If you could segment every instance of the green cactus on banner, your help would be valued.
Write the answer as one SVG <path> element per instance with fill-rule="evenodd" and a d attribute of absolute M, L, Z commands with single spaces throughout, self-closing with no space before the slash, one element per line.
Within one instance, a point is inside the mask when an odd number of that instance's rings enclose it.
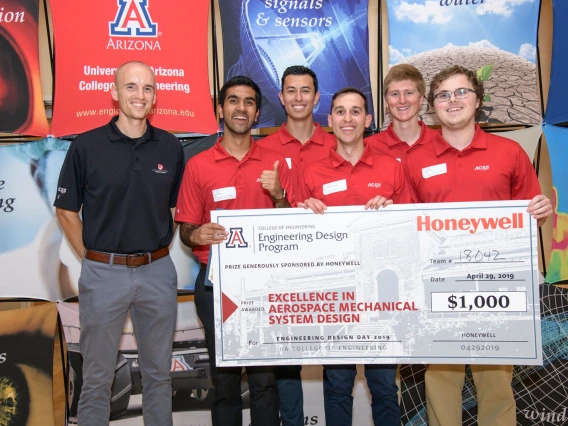
<path fill-rule="evenodd" d="M 493 70 L 493 64 L 483 66 L 476 71 L 477 78 L 481 81 L 488 81 L 490 78 L 492 74 Z M 489 94 L 485 94 L 483 98 L 484 103 L 485 102 L 491 102 L 491 98 Z"/>

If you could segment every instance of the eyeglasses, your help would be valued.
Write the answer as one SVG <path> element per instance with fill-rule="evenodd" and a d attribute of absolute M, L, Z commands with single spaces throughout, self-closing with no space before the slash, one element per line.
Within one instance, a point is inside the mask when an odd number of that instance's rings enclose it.
<path fill-rule="evenodd" d="M 433 97 L 440 103 L 450 101 L 452 93 L 454 95 L 456 99 L 463 99 L 468 97 L 470 92 L 475 93 L 475 91 L 471 89 L 467 88 L 459 88 L 453 92 L 449 91 L 444 91 L 440 92 Z"/>

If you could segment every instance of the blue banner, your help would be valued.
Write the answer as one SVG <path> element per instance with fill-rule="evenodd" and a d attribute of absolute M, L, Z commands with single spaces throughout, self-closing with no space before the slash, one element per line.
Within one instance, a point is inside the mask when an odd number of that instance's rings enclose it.
<path fill-rule="evenodd" d="M 552 55 L 551 74 L 550 79 L 548 101 L 545 117 L 545 122 L 552 124 L 568 123 L 568 108 L 566 105 L 566 99 L 568 95 L 568 86 L 566 83 L 566 70 L 568 66 L 568 45 L 565 40 L 568 40 L 568 27 L 565 23 L 568 15 L 568 3 L 564 0 L 553 0 L 553 32 Z"/>
<path fill-rule="evenodd" d="M 389 64 L 407 63 L 413 65 L 421 71 L 428 85 L 432 78 L 441 70 L 451 65 L 460 65 L 477 72 L 478 78 L 484 82 L 485 95 L 477 121 L 496 125 L 529 125 L 540 124 L 542 119 L 536 80 L 536 44 L 540 0 L 504 1 L 491 0 L 481 1 L 447 0 L 434 1 L 430 0 L 387 0 L 389 28 Z M 427 125 L 439 124 L 433 110 L 425 101 L 420 116 Z M 388 124 L 388 114 L 385 119 Z"/>
<path fill-rule="evenodd" d="M 566 166 L 568 163 L 568 129 L 558 127 L 551 125 L 545 125 L 544 131 L 548 148 L 550 155 L 552 177 L 553 193 L 552 201 L 554 207 L 552 245 L 550 259 L 547 271 L 546 282 L 553 283 L 568 279 L 568 170 Z"/>
<path fill-rule="evenodd" d="M 358 88 L 366 94 L 372 115 L 372 100 L 369 68 L 367 0 L 301 0 L 296 1 L 274 0 L 220 0 L 223 36 L 225 80 L 236 75 L 246 75 L 252 78 L 260 87 L 264 97 L 258 127 L 278 126 L 287 119 L 278 97 L 281 87 L 281 75 L 288 66 L 301 65 L 309 67 L 317 74 L 321 98 L 314 111 L 314 120 L 326 126 L 332 95 L 338 90 L 347 86 Z"/>

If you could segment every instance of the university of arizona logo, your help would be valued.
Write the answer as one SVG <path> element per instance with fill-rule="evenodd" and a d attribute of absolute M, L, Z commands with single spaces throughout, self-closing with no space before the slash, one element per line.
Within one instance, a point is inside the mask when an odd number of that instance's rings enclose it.
<path fill-rule="evenodd" d="M 157 37 L 158 33 L 158 24 L 153 22 L 148 11 L 148 0 L 117 0 L 118 10 L 114 21 L 109 22 L 109 35 L 121 37 Z"/>
<path fill-rule="evenodd" d="M 244 248 L 248 247 L 248 244 L 244 238 L 243 233 L 243 228 L 230 228 L 230 234 L 227 242 L 226 243 L 226 248 Z"/>

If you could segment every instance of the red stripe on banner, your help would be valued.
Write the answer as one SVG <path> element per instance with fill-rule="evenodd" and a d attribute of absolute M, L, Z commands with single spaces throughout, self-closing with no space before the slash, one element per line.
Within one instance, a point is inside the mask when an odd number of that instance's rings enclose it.
<path fill-rule="evenodd" d="M 0 5 L 0 131 L 35 136 L 46 136 L 49 128 L 45 112 L 40 81 L 38 33 L 38 23 L 39 5 L 38 0 L 3 0 Z"/>
<path fill-rule="evenodd" d="M 157 100 L 149 117 L 153 125 L 171 131 L 191 132 L 208 134 L 215 133 L 218 129 L 212 104 L 208 78 L 208 52 L 207 33 L 209 2 L 205 0 L 184 1 L 180 0 L 161 1 L 157 0 L 103 0 L 96 2 L 80 2 L 73 0 L 51 0 L 54 34 L 56 46 L 56 71 L 53 118 L 51 132 L 57 136 L 75 134 L 103 125 L 113 116 L 118 114 L 118 104 L 111 98 L 111 86 L 116 68 L 124 62 L 138 60 L 146 63 L 153 68 L 156 75 Z"/>

